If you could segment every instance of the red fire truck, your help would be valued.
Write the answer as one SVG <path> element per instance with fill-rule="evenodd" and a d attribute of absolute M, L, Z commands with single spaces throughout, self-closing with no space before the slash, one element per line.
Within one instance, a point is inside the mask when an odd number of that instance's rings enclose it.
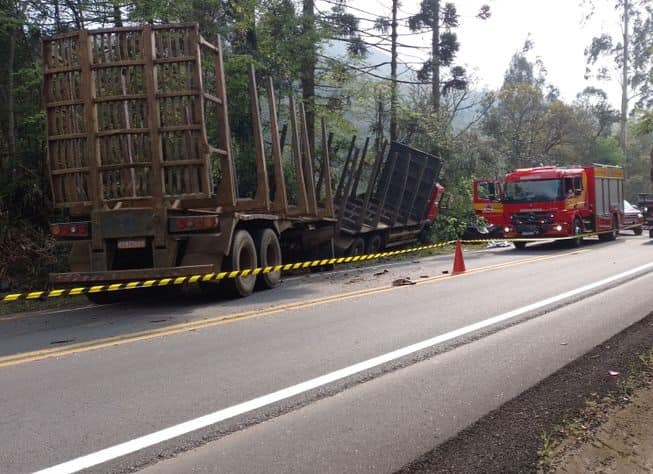
<path fill-rule="evenodd" d="M 503 183 L 491 180 L 474 180 L 474 213 L 484 218 L 491 226 L 502 227 L 504 238 L 578 237 L 568 240 L 572 246 L 578 246 L 582 240 L 581 234 L 587 232 L 598 232 L 600 240 L 614 240 L 623 222 L 624 172 L 622 167 L 596 164 L 588 167 L 557 167 L 553 166 L 519 169 L 507 174 Z M 523 248 L 527 243 L 515 242 L 516 248 Z"/>

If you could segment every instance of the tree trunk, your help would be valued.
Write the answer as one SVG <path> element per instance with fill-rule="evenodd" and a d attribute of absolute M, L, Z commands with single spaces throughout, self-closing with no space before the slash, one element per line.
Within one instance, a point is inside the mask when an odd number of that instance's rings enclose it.
<path fill-rule="evenodd" d="M 629 13 L 630 4 L 629 0 L 624 0 L 623 40 L 622 65 L 622 82 L 621 87 L 622 89 L 620 123 L 620 144 L 625 156 L 627 149 L 627 126 L 628 102 L 628 88 L 629 66 Z"/>
<path fill-rule="evenodd" d="M 397 20 L 398 0 L 393 0 L 392 5 L 392 23 L 391 46 L 391 97 L 390 138 L 391 141 L 397 141 L 397 97 L 398 95 L 397 90 L 398 86 L 397 81 Z"/>
<path fill-rule="evenodd" d="M 9 34 L 8 54 L 7 63 L 7 130 L 8 152 L 8 159 L 6 163 L 0 163 L 0 170 L 8 171 L 10 168 L 12 175 L 15 168 L 17 158 L 15 125 L 16 121 L 15 98 L 15 72 L 14 68 L 16 49 L 16 30 L 11 30 Z"/>
<path fill-rule="evenodd" d="M 377 115 L 376 134 L 377 154 L 380 153 L 382 145 L 384 138 L 384 124 L 383 124 L 384 106 L 383 97 L 380 93 L 377 98 Z"/>
<path fill-rule="evenodd" d="M 314 26 L 314 0 L 303 0 L 303 16 L 302 20 L 303 32 L 306 41 L 305 60 L 301 75 L 301 80 L 302 96 L 305 108 L 306 118 L 306 125 L 309 141 L 309 146 L 311 153 L 314 157 L 315 143 L 315 70 L 317 61 L 316 58 L 315 43 L 313 42 Z"/>
<path fill-rule="evenodd" d="M 115 27 L 122 27 L 123 25 L 121 11 L 120 6 L 118 2 L 114 2 L 113 7 L 113 15 L 114 23 Z"/>
<path fill-rule="evenodd" d="M 56 0 L 54 2 L 54 16 L 55 30 L 58 34 L 59 33 L 63 31 L 61 20 L 59 2 L 60 1 Z"/>
<path fill-rule="evenodd" d="M 650 155 L 650 189 L 652 193 L 653 191 L 653 145 L 651 146 Z"/>
<path fill-rule="evenodd" d="M 438 112 L 440 108 L 440 63 L 439 40 L 439 26 L 440 10 L 439 6 L 440 2 L 439 0 L 432 0 L 433 7 L 433 11 L 432 44 L 432 98 L 433 108 L 435 112 Z"/>

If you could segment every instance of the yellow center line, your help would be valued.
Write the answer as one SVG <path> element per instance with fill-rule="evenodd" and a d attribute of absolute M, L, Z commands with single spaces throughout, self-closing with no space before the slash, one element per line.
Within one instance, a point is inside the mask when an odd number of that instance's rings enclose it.
<path fill-rule="evenodd" d="M 163 328 L 143 331 L 78 343 L 56 348 L 38 350 L 0 357 L 0 368 L 28 363 L 36 361 L 80 353 L 178 334 L 254 318 L 267 316 L 289 311 L 299 310 L 374 294 L 401 290 L 401 287 L 383 286 L 323 297 L 311 301 L 291 303 L 267 309 L 259 309 L 215 317 L 198 321 L 177 324 Z M 417 281 L 414 285 L 420 285 L 438 282 L 454 277 L 456 278 L 541 261 L 549 260 L 565 256 L 583 253 L 590 250 L 577 250 L 577 251 L 560 254 L 527 258 L 468 270 L 464 273 L 455 275 L 445 274 Z"/>

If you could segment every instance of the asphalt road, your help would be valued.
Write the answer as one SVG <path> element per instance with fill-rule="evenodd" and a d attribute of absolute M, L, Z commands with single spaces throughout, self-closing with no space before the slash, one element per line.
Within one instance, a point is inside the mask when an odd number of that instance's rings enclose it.
<path fill-rule="evenodd" d="M 367 269 L 294 278 L 277 289 L 240 301 L 208 302 L 190 294 L 178 301 L 155 302 L 0 318 L 0 473 L 22 473 L 60 465 L 50 472 L 68 472 L 85 465 L 98 472 L 128 471 L 140 467 L 159 472 L 392 472 L 649 313 L 653 246 L 646 237 L 623 237 L 612 243 L 588 242 L 576 251 L 548 245 L 522 250 L 497 250 L 466 254 L 467 273 L 454 277 L 441 273 L 451 267 L 451 257 L 438 257 Z M 392 280 L 408 277 L 419 284 L 393 288 Z"/>

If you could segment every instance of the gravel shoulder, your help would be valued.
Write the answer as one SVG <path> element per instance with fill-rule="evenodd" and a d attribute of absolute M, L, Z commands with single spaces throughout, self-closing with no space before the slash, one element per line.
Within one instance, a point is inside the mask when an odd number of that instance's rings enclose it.
<path fill-rule="evenodd" d="M 600 472 L 608 474 L 615 473 L 653 473 L 653 388 L 649 386 L 635 392 L 631 403 L 624 407 L 611 412 L 604 423 L 580 444 L 574 437 L 563 441 L 555 457 L 556 473 Z"/>
<path fill-rule="evenodd" d="M 398 471 L 403 474 L 424 473 L 458 473 L 481 472 L 487 473 L 530 472 L 626 472 L 651 472 L 653 465 L 653 392 L 651 388 L 653 361 L 641 355 L 651 355 L 653 348 L 653 312 L 645 318 L 568 365 L 529 390 L 484 417 L 474 424 Z"/>

